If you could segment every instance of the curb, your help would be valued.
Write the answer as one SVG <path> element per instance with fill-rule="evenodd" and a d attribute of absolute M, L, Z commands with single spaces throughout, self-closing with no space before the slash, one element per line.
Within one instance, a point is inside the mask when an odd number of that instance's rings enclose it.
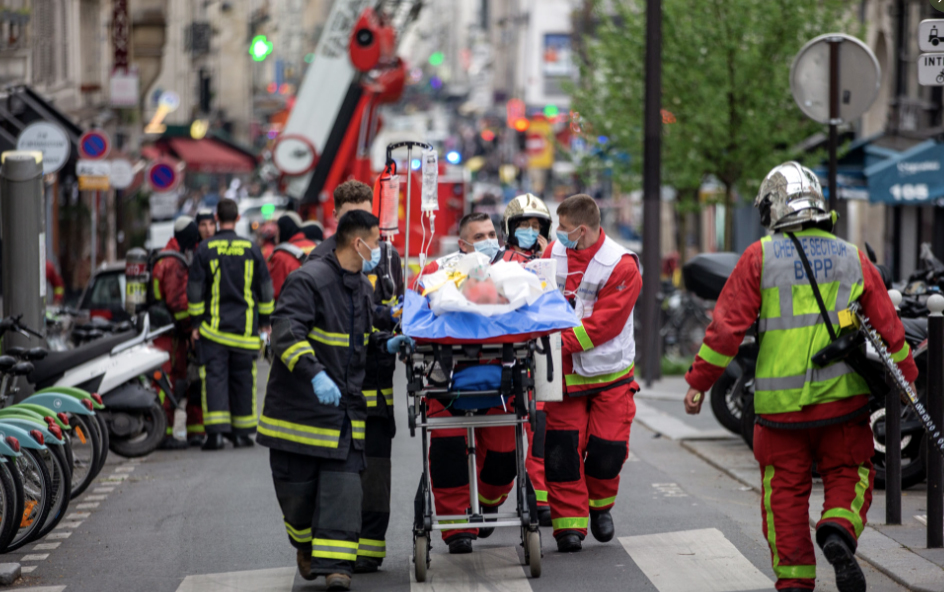
<path fill-rule="evenodd" d="M 0 563 L 0 585 L 5 586 L 12 585 L 21 575 L 21 567 L 19 563 Z"/>
<path fill-rule="evenodd" d="M 860 543 L 856 553 L 858 557 L 899 584 L 914 592 L 944 592 L 944 569 L 868 525 L 860 538 Z M 682 440 L 679 444 L 688 451 L 757 493 L 761 493 L 755 483 L 704 454 L 696 447 Z M 816 521 L 811 518 L 810 523 L 811 528 L 815 527 Z"/>

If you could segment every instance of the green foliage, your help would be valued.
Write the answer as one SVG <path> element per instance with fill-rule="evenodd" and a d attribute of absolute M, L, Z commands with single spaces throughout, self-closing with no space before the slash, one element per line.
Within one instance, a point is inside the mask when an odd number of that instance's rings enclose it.
<path fill-rule="evenodd" d="M 663 182 L 675 186 L 686 200 L 678 209 L 689 212 L 699 206 L 692 196 L 707 175 L 714 175 L 724 186 L 730 201 L 736 188 L 750 196 L 768 170 L 784 160 L 804 157 L 790 149 L 822 127 L 806 118 L 795 105 L 789 87 L 789 69 L 795 55 L 805 42 L 825 32 L 849 29 L 843 26 L 848 4 L 843 0 L 797 0 L 782 3 L 757 0 L 706 0 L 695 3 L 682 0 L 663 0 L 663 109 L 672 113 L 676 122 L 663 125 Z M 613 149 L 628 153 L 632 157 L 627 165 L 614 161 L 614 176 L 624 188 L 639 185 L 642 162 L 645 73 L 645 4 L 643 0 L 596 1 L 593 11 L 600 24 L 588 44 L 579 85 L 573 89 L 573 109 L 581 114 L 589 136 L 606 135 Z"/>

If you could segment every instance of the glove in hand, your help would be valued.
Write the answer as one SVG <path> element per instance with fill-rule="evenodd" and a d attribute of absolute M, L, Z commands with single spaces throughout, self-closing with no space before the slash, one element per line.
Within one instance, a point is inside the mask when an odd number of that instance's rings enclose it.
<path fill-rule="evenodd" d="M 320 403 L 327 405 L 331 405 L 338 406 L 341 398 L 341 393 L 337 386 L 324 371 L 320 371 L 311 381 L 314 391 Z"/>
<path fill-rule="evenodd" d="M 399 351 L 401 344 L 406 343 L 413 345 L 415 345 L 414 340 L 408 336 L 400 334 L 388 340 L 386 344 L 387 353 L 394 354 Z"/>

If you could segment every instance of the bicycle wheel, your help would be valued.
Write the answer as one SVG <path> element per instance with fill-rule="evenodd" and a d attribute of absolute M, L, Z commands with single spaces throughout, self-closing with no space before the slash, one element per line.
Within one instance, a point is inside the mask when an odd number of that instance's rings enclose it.
<path fill-rule="evenodd" d="M 26 449 L 16 460 L 16 467 L 19 471 L 23 481 L 24 497 L 24 508 L 18 529 L 7 549 L 9 551 L 15 550 L 36 539 L 41 528 L 45 522 L 52 505 L 52 496 L 51 477 L 40 452 L 34 449 Z"/>
<path fill-rule="evenodd" d="M 54 529 L 66 514 L 71 497 L 71 476 L 69 466 L 62 446 L 49 446 L 46 451 L 39 451 L 50 473 L 53 489 L 51 507 L 50 511 L 36 538 L 43 537 Z"/>
<path fill-rule="evenodd" d="M 22 508 L 17 512 L 18 500 L 22 500 L 22 483 L 14 479 L 13 475 L 16 471 L 10 472 L 9 467 L 12 463 L 12 458 L 7 458 L 7 462 L 0 463 L 0 493 L 2 497 L 0 521 L 0 553 L 4 552 L 16 532 L 18 523 L 17 518 L 22 516 Z"/>
<path fill-rule="evenodd" d="M 70 437 L 70 444 L 73 456 L 71 486 L 71 497 L 74 499 L 84 492 L 94 479 L 97 474 L 99 459 L 101 455 L 97 440 L 97 431 L 92 428 L 86 416 L 72 415 L 70 419 L 71 432 Z"/>
<path fill-rule="evenodd" d="M 99 433 L 102 444 L 101 453 L 97 469 L 95 472 L 96 477 L 102 469 L 109 453 L 110 443 L 110 437 L 106 420 L 101 412 L 96 412 L 95 416 L 98 426 Z"/>

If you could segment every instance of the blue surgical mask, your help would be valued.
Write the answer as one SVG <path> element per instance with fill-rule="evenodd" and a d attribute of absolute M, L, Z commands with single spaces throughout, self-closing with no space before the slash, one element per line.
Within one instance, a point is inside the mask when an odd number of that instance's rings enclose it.
<path fill-rule="evenodd" d="M 538 231 L 529 227 L 527 228 L 519 228 L 515 230 L 515 237 L 519 246 L 524 249 L 529 249 L 533 247 L 539 235 Z"/>
<path fill-rule="evenodd" d="M 362 257 L 362 268 L 365 273 L 369 273 L 375 269 L 379 263 L 381 258 L 381 249 L 378 244 L 378 247 L 371 249 L 371 258 L 368 260 L 362 256 L 358 250 L 358 254 Z"/>
<path fill-rule="evenodd" d="M 493 259 L 500 249 L 497 238 L 489 238 L 477 242 L 473 244 L 475 251 L 482 253 L 489 257 L 490 260 Z"/>
<path fill-rule="evenodd" d="M 579 227 L 569 233 L 558 230 L 556 234 L 559 241 L 563 246 L 569 249 L 575 249 L 577 245 L 579 238 L 572 240 L 568 237 L 575 232 L 579 231 Z"/>

